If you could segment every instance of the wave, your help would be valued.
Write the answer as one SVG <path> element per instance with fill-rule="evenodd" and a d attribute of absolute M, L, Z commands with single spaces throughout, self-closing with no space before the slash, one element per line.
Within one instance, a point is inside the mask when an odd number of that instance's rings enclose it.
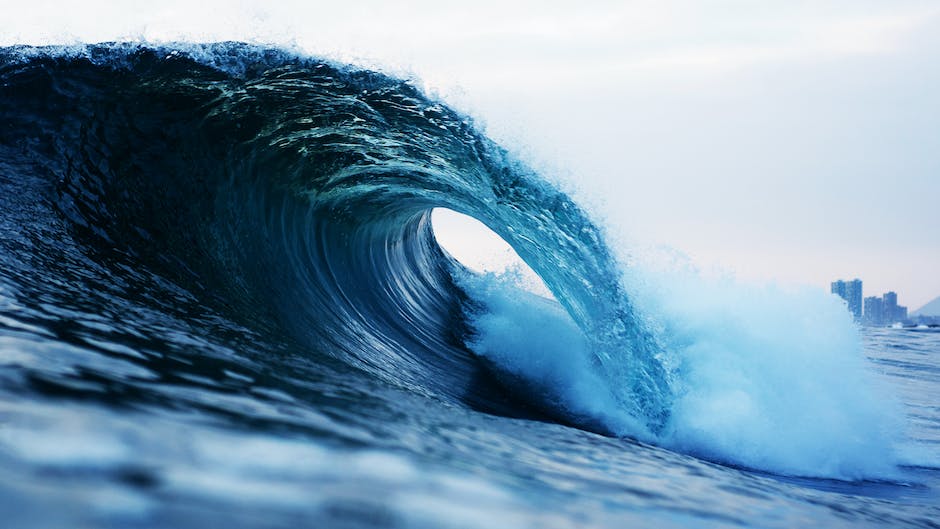
<path fill-rule="evenodd" d="M 886 451 L 881 434 L 858 433 L 858 419 L 872 417 L 866 402 L 840 409 L 859 394 L 849 391 L 830 402 L 826 387 L 786 387 L 808 371 L 805 365 L 773 376 L 787 360 L 804 362 L 820 351 L 838 350 L 843 361 L 858 350 L 852 343 L 804 343 L 796 357 L 786 332 L 772 335 L 773 341 L 749 340 L 745 327 L 699 326 L 703 315 L 663 309 L 655 296 L 627 287 L 622 266 L 597 227 L 572 200 L 481 134 L 470 119 L 427 97 L 405 80 L 282 51 L 235 43 L 175 46 L 111 44 L 58 48 L 11 47 L 0 51 L 0 180 L 4 190 L 4 224 L 9 230 L 81 246 L 84 258 L 56 264 L 39 259 L 36 241 L 8 244 L 7 263 L 32 263 L 30 273 L 6 275 L 12 291 L 32 290 L 32 299 L 55 298 L 64 267 L 81 277 L 103 267 L 109 280 L 89 288 L 105 289 L 129 275 L 154 274 L 166 289 L 179 288 L 176 300 L 148 299 L 150 308 L 184 319 L 201 318 L 206 305 L 259 332 L 288 336 L 308 347 L 317 361 L 360 371 L 370 378 L 430 397 L 491 412 L 553 420 L 604 433 L 643 439 L 723 461 L 783 472 L 854 476 L 874 471 L 862 459 Z M 471 274 L 437 245 L 430 219 L 433 208 L 446 208 L 476 218 L 503 238 L 542 279 L 558 302 L 518 294 L 502 281 Z M 821 417 L 801 414 L 817 407 L 835 411 L 825 417 L 848 420 L 818 442 L 800 443 L 820 432 L 795 432 Z M 862 435 L 846 459 L 837 436 Z M 823 449 L 839 454 L 805 455 Z M 144 316 L 113 314 L 114 320 Z M 79 310 L 99 311 L 91 302 Z M 790 390 L 800 399 L 779 397 Z M 826 377 L 840 376 L 838 365 Z"/>

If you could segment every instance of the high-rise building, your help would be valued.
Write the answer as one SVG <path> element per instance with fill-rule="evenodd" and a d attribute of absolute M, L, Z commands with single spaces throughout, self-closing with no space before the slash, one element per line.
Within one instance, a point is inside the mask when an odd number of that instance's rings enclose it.
<path fill-rule="evenodd" d="M 831 293 L 837 295 L 843 299 L 845 299 L 845 281 L 841 280 L 838 280 L 831 283 Z"/>
<path fill-rule="evenodd" d="M 879 326 L 884 324 L 884 304 L 882 298 L 874 296 L 864 298 L 864 316 L 863 321 L 868 325 Z"/>
<path fill-rule="evenodd" d="M 852 313 L 856 320 L 861 320 L 862 314 L 862 301 L 863 297 L 862 282 L 859 278 L 846 282 L 845 298 L 848 304 L 848 308 Z"/>
<path fill-rule="evenodd" d="M 883 295 L 883 322 L 889 324 L 900 321 L 899 314 L 899 308 L 897 302 L 897 293 L 890 291 Z"/>
<path fill-rule="evenodd" d="M 853 315 L 856 320 L 861 320 L 862 314 L 862 281 L 856 278 L 850 281 L 838 280 L 831 283 L 831 292 L 839 296 L 846 301 L 849 310 Z"/>

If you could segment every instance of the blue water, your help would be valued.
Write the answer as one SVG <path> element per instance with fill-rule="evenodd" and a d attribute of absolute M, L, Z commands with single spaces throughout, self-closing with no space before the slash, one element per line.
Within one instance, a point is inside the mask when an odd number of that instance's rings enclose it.
<path fill-rule="evenodd" d="M 480 133 L 471 121 L 398 79 L 281 51 L 226 43 L 153 48 L 128 44 L 0 50 L 0 465 L 0 515 L 8 527 L 688 527 L 901 526 L 936 527 L 940 512 L 940 333 L 929 329 L 859 330 L 836 299 L 823 292 L 740 285 L 640 260 L 629 264 L 574 202 Z M 553 300 L 524 292 L 511 277 L 470 273 L 436 244 L 430 211 L 441 206 L 477 218 L 505 239 L 545 282 Z"/>

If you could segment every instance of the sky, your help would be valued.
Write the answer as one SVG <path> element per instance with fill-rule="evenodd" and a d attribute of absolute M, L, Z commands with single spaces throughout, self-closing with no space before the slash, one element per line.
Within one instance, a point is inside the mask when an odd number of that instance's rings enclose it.
<path fill-rule="evenodd" d="M 834 278 L 863 278 L 866 296 L 893 290 L 912 311 L 940 294 L 940 43 L 940 1 L 656 1 L 374 2 L 256 1 L 64 2 L 0 0 L 0 45 L 66 43 L 114 40 L 238 40 L 281 45 L 410 78 L 454 107 L 473 116 L 488 134 L 568 191 L 606 227 L 616 245 L 625 249 L 665 246 L 682 253 L 703 269 L 722 269 L 746 280 L 827 286 Z"/>

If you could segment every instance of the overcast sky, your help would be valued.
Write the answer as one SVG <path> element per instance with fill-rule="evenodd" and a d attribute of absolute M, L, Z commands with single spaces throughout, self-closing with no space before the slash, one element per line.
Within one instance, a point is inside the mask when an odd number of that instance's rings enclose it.
<path fill-rule="evenodd" d="M 746 279 L 815 284 L 827 288 L 830 279 L 861 277 L 868 296 L 893 288 L 912 310 L 940 294 L 940 3 L 933 1 L 816 1 L 480 2 L 286 2 L 161 1 L 157 2 L 29 2 L 0 0 L 0 44 L 36 44 L 123 39 L 174 40 L 236 39 L 289 44 L 314 53 L 420 79 L 424 86 L 479 120 L 490 135 L 565 186 L 626 245 L 666 245 L 685 253 L 704 268 L 720 266 Z"/>

